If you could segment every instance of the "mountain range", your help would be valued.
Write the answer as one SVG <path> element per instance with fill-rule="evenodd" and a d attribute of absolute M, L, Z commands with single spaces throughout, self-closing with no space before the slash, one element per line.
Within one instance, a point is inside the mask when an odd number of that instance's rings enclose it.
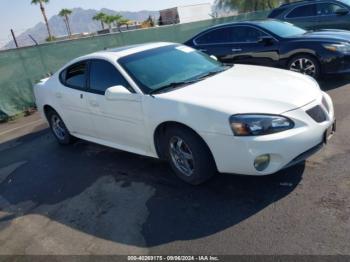
<path fill-rule="evenodd" d="M 159 12 L 155 11 L 149 11 L 145 10 L 136 12 L 122 11 L 119 12 L 108 9 L 95 10 L 91 9 L 86 10 L 81 8 L 74 8 L 69 18 L 71 27 L 72 33 L 88 33 L 95 32 L 102 29 L 100 21 L 95 21 L 92 19 L 98 12 L 102 12 L 110 15 L 119 14 L 126 18 L 131 20 L 140 22 L 146 20 L 150 15 L 157 19 L 159 16 Z M 29 35 L 33 37 L 38 43 L 43 43 L 47 37 L 47 30 L 45 24 L 41 22 L 17 36 L 17 40 L 20 47 L 32 45 L 34 44 Z M 54 36 L 62 36 L 67 35 L 66 27 L 62 17 L 55 15 L 49 19 L 49 24 L 51 29 Z M 3 49 L 7 49 L 16 47 L 13 41 L 11 41 L 4 46 Z"/>

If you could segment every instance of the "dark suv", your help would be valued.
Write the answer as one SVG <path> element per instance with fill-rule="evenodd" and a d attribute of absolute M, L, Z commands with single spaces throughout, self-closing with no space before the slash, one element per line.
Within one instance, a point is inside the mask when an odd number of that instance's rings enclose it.
<path fill-rule="evenodd" d="M 350 30 L 350 0 L 310 0 L 306 1 L 304 0 L 282 5 L 271 12 L 268 17 L 285 21 L 292 23 L 305 29 L 343 29 Z"/>

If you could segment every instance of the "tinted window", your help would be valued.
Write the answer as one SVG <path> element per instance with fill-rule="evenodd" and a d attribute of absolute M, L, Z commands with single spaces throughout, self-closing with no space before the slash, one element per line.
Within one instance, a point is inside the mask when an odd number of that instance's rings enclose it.
<path fill-rule="evenodd" d="M 286 9 L 287 8 L 276 8 L 278 9 L 274 9 L 268 16 L 268 18 L 274 18 L 282 14 Z"/>
<path fill-rule="evenodd" d="M 317 12 L 316 4 L 312 4 L 308 5 L 304 5 L 296 8 L 291 11 L 287 16 L 287 18 L 294 18 L 305 17 L 316 16 L 316 10 Z"/>
<path fill-rule="evenodd" d="M 196 44 L 204 44 L 225 43 L 234 43 L 257 42 L 261 36 L 266 35 L 266 34 L 259 30 L 249 26 L 233 26 L 231 27 L 227 27 L 211 31 L 196 39 Z"/>
<path fill-rule="evenodd" d="M 64 83 L 69 86 L 82 89 L 86 87 L 86 62 L 82 62 L 74 65 L 68 68 L 62 75 Z"/>
<path fill-rule="evenodd" d="M 106 89 L 113 86 L 121 85 L 127 88 L 130 88 L 128 83 L 117 69 L 110 63 L 106 61 L 102 60 L 92 60 L 90 64 L 90 89 L 99 93 L 105 93 Z"/>
<path fill-rule="evenodd" d="M 319 5 L 318 3 L 318 7 L 317 14 L 320 15 L 332 15 L 336 14 L 336 11 L 340 9 L 343 9 L 343 7 L 339 5 L 331 3 L 320 3 Z"/>
<path fill-rule="evenodd" d="M 201 44 L 223 43 L 232 42 L 231 33 L 231 29 L 230 27 L 226 27 L 224 28 L 216 29 L 208 32 L 201 36 L 196 39 L 196 43 Z"/>
<path fill-rule="evenodd" d="M 232 27 L 232 28 L 231 32 L 233 41 L 232 42 L 244 43 L 245 42 L 257 42 L 260 38 L 261 36 L 265 36 L 266 34 L 259 30 L 252 27 L 246 26 L 239 26 L 235 27 Z"/>

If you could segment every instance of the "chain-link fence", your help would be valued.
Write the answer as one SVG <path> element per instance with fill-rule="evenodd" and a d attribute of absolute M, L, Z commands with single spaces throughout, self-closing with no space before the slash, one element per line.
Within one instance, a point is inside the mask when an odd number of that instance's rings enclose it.
<path fill-rule="evenodd" d="M 208 27 L 225 22 L 238 21 L 265 18 L 268 12 L 257 12 L 255 13 L 249 13 L 236 16 L 183 24 L 172 25 L 146 29 L 129 31 L 120 33 L 97 36 L 74 40 L 50 43 L 31 47 L 9 50 L 0 52 L 0 119 L 15 115 L 35 105 L 32 87 L 39 80 L 51 72 L 54 72 L 70 60 L 79 56 L 107 48 L 115 47 L 132 44 L 160 41 L 165 41 L 183 43 L 197 33 Z"/>

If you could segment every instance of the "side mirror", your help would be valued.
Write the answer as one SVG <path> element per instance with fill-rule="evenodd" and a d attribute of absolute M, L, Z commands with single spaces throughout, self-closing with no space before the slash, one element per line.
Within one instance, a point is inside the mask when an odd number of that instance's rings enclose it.
<path fill-rule="evenodd" d="M 258 43 L 260 43 L 264 44 L 269 45 L 274 43 L 274 38 L 270 36 L 261 36 L 258 41 Z"/>
<path fill-rule="evenodd" d="M 211 58 L 216 61 L 218 61 L 218 58 L 215 56 L 214 55 L 210 55 L 210 59 Z"/>
<path fill-rule="evenodd" d="M 349 13 L 349 10 L 345 8 L 341 8 L 337 10 L 336 9 L 336 13 L 335 11 L 336 15 L 337 15 L 341 16 L 346 15 Z"/>
<path fill-rule="evenodd" d="M 105 95 L 106 99 L 112 101 L 121 100 L 125 100 L 125 98 L 131 94 L 132 94 L 128 89 L 123 86 L 119 85 L 120 86 L 115 86 L 111 87 L 106 90 Z"/>

